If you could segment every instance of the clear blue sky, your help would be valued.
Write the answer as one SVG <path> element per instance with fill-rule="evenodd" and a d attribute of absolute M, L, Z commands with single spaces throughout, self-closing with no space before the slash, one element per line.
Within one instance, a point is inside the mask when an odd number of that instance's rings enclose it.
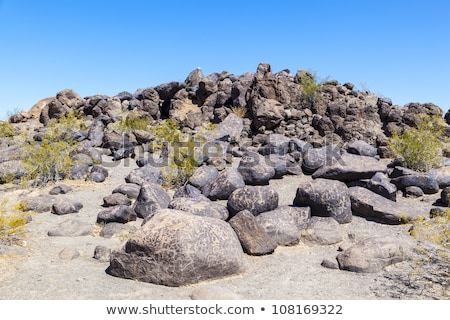
<path fill-rule="evenodd" d="M 54 95 L 62 89 L 72 88 L 82 96 L 97 94 L 113 95 L 125 90 L 132 92 L 139 88 L 151 87 L 169 81 L 184 81 L 189 72 L 199 66 L 206 75 L 216 71 L 226 70 L 238 75 L 248 71 L 255 71 L 260 62 L 269 62 L 274 72 L 289 68 L 293 74 L 300 69 L 308 69 L 316 72 L 319 77 L 335 79 L 342 83 L 351 82 L 358 88 L 365 88 L 379 95 L 391 98 L 395 104 L 402 105 L 409 102 L 434 102 L 445 111 L 450 108 L 450 0 L 408 1 L 311 1 L 234 1 L 178 1 L 96 0 L 50 1 L 0 0 L 0 119 L 8 111 L 27 110 L 40 99 Z"/>

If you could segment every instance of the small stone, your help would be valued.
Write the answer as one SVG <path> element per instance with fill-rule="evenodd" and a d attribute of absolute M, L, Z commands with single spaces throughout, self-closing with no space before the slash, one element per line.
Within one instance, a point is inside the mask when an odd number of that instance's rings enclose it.
<path fill-rule="evenodd" d="M 71 191 L 72 191 L 72 188 L 66 185 L 59 185 L 61 186 L 57 186 L 51 189 L 49 192 L 50 195 L 66 194 Z"/>
<path fill-rule="evenodd" d="M 62 260 L 72 260 L 77 258 L 81 255 L 80 254 L 76 249 L 70 248 L 65 248 L 59 252 L 59 258 Z"/>

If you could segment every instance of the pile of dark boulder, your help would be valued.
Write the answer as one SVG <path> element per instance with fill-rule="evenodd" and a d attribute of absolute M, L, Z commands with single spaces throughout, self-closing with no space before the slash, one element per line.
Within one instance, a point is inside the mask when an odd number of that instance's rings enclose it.
<path fill-rule="evenodd" d="M 184 82 L 171 82 L 131 93 L 122 92 L 114 96 L 97 95 L 83 98 L 71 89 L 61 91 L 43 107 L 38 120 L 44 127 L 53 119 L 74 111 L 83 116 L 89 130 L 77 132 L 78 153 L 73 155 L 76 164 L 72 170 L 71 179 L 83 179 L 101 183 L 108 179 L 108 166 L 103 159 L 135 161 L 138 165 L 112 193 L 102 199 L 104 208 L 97 216 L 97 222 L 106 229 L 141 219 L 142 224 L 121 247 L 111 252 L 108 272 L 116 276 L 171 286 L 179 286 L 241 273 L 245 270 L 245 255 L 264 255 L 273 253 L 278 246 L 292 246 L 302 242 L 309 245 L 328 245 L 343 242 L 345 235 L 341 226 L 351 223 L 354 215 L 386 224 L 401 224 L 428 217 L 428 213 L 396 201 L 398 197 L 415 197 L 440 193 L 436 207 L 449 205 L 450 174 L 438 169 L 423 173 L 412 171 L 386 159 L 390 156 L 387 145 L 391 134 L 418 125 L 417 114 L 442 116 L 442 110 L 434 104 L 413 103 L 400 107 L 370 92 L 357 91 L 351 83 L 340 84 L 331 80 L 321 86 L 314 101 L 305 98 L 300 85 L 302 77 L 309 75 L 303 70 L 292 75 L 286 70 L 273 74 L 269 64 L 260 64 L 256 72 L 238 76 L 225 72 L 204 76 L 200 69 L 193 70 Z M 197 169 L 186 184 L 175 190 L 167 190 L 158 163 L 164 163 L 162 156 L 152 153 L 152 133 L 146 129 L 119 133 L 109 128 L 130 112 L 148 118 L 155 124 L 169 117 L 183 124 L 183 132 L 193 134 L 210 121 L 218 125 L 210 132 L 208 144 L 216 151 L 211 152 L 202 145 L 197 146 L 201 154 Z M 323 261 L 326 267 L 359 272 L 377 272 L 386 266 L 408 259 L 405 249 L 392 238 L 373 237 L 357 243 L 337 255 L 336 259 Z M 269 183 L 274 179 L 282 179 L 287 175 L 309 178 L 300 179 L 291 205 L 279 205 L 279 194 Z M 7 140 L 1 143 L 0 172 L 20 177 L 21 173 L 14 156 L 21 153 Z M 53 195 L 30 204 L 30 210 L 38 210 L 44 202 L 54 214 L 68 214 L 79 211 L 83 204 L 57 201 Z M 14 116 L 12 120 L 18 126 L 32 122 L 32 112 Z M 238 117 L 235 107 L 246 111 L 245 116 Z M 54 194 L 66 193 L 65 189 L 57 189 Z"/>

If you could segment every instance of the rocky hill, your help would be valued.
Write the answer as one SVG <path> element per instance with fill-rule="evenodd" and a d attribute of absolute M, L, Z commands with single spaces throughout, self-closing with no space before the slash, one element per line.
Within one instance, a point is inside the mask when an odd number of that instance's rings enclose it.
<path fill-rule="evenodd" d="M 130 294 L 119 298 L 132 298 L 132 293 L 146 288 L 157 295 L 164 291 L 161 287 L 182 287 L 160 297 L 172 299 L 191 297 L 203 298 L 202 284 L 215 280 L 230 290 L 223 298 L 271 299 L 340 298 L 335 290 L 351 280 L 358 284 L 345 298 L 407 298 L 421 299 L 449 297 L 449 214 L 450 174 L 443 156 L 433 169 L 419 172 L 403 167 L 394 159 L 388 146 L 392 136 L 419 127 L 424 116 L 443 118 L 443 111 L 434 104 L 411 103 L 401 107 L 370 92 L 357 91 L 351 83 L 341 84 L 333 80 L 319 84 L 313 75 L 302 70 L 293 75 L 287 70 L 272 74 L 270 64 L 260 64 L 255 72 L 238 76 L 225 72 L 205 76 L 200 69 L 193 70 L 183 83 L 173 82 L 112 96 L 98 95 L 83 98 L 69 88 L 39 102 L 29 111 L 13 115 L 8 123 L 2 123 L 0 150 L 0 192 L 3 216 L 11 216 L 17 211 L 27 212 L 28 245 L 21 237 L 0 236 L 0 254 L 15 268 L 0 286 L 0 298 L 54 297 L 36 282 L 30 286 L 37 291 L 30 297 L 23 286 L 32 282 L 33 273 L 44 273 L 48 263 L 58 270 L 51 288 L 63 287 L 71 276 L 63 264 L 68 261 L 88 274 L 103 269 L 106 273 L 88 281 L 101 281 L 98 296 L 79 287 L 60 289 L 63 297 L 118 298 L 112 287 L 121 278 L 140 280 L 128 288 Z M 326 291 L 312 290 L 309 297 L 298 291 L 295 279 L 302 268 L 318 268 L 306 280 L 312 286 L 327 279 Z M 263 283 L 269 276 L 260 269 L 283 270 L 273 281 L 283 283 L 288 276 L 290 283 L 277 294 Z M 262 294 L 249 293 L 251 282 L 261 285 Z M 439 140 L 448 137 L 448 125 L 443 120 Z M 5 223 L 2 230 L 5 235 L 13 229 Z M 199 285 L 190 296 L 187 285 Z M 240 290 L 233 280 L 245 284 Z M 206 295 L 214 295 L 209 286 Z M 155 287 L 141 287 L 150 282 Z M 365 287 L 363 297 L 357 293 Z M 305 258 L 306 251 L 314 259 Z"/>

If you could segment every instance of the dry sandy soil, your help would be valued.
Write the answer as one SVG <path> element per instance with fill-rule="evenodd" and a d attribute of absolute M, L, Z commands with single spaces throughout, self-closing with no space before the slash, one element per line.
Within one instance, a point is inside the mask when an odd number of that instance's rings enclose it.
<path fill-rule="evenodd" d="M 371 300 L 376 299 L 450 299 L 449 282 L 443 283 L 434 276 L 426 276 L 436 271 L 431 264 L 424 264 L 423 259 L 411 253 L 418 244 L 408 233 L 410 225 L 384 225 L 355 216 L 352 223 L 340 226 L 356 240 L 349 239 L 338 245 L 308 247 L 301 243 L 292 247 L 278 247 L 273 254 L 259 257 L 246 256 L 249 268 L 245 274 L 178 288 L 161 286 L 113 277 L 105 272 L 109 264 L 93 258 L 94 248 L 99 244 L 113 249 L 119 247 L 123 239 L 114 238 L 108 239 L 99 236 L 98 232 L 88 236 L 74 237 L 50 237 L 46 233 L 64 220 L 76 217 L 95 225 L 98 212 L 102 210 L 103 197 L 111 194 L 112 190 L 124 181 L 124 177 L 135 167 L 134 161 L 126 160 L 109 170 L 110 175 L 105 182 L 100 184 L 73 181 L 63 182 L 73 188 L 72 192 L 60 196 L 81 201 L 84 206 L 77 214 L 59 216 L 48 212 L 34 215 L 27 228 L 27 235 L 22 247 L 0 246 L 0 299 L 54 299 L 63 300 L 86 299 L 144 299 L 148 300 L 211 299 L 285 300 L 290 299 L 301 300 L 336 299 L 340 300 L 357 299 Z M 372 235 L 389 235 L 397 239 L 411 254 L 412 259 L 389 267 L 378 274 L 361 274 L 321 267 L 322 259 L 332 259 L 337 255 L 339 247 Z M 303 179 L 311 179 L 307 176 L 286 176 L 280 180 L 272 180 L 271 184 L 280 194 L 280 204 L 292 204 L 298 183 Z M 31 190 L 0 190 L 0 198 L 6 197 L 12 204 L 32 195 L 47 194 L 52 186 Z M 408 200 L 411 206 L 428 210 L 439 195 L 434 195 L 427 198 Z M 67 248 L 76 249 L 81 255 L 71 260 L 60 259 L 60 252 Z M 141 221 L 135 221 L 138 226 Z"/>

